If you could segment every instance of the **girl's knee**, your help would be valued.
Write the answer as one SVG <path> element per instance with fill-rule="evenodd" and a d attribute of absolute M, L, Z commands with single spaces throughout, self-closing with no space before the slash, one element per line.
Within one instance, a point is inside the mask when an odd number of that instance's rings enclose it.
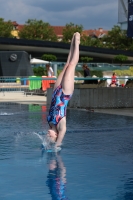
<path fill-rule="evenodd" d="M 76 63 L 73 61 L 71 61 L 68 66 L 68 68 L 75 68 L 77 63 Z"/>

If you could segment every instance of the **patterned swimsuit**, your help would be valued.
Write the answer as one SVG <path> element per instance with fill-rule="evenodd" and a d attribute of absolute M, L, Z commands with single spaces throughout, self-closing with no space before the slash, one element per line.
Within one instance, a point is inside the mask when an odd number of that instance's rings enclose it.
<path fill-rule="evenodd" d="M 55 125 L 57 125 L 61 119 L 65 116 L 66 116 L 66 113 L 67 105 L 72 96 L 73 95 L 65 95 L 62 90 L 62 86 L 60 84 L 53 92 L 51 105 L 50 107 L 49 114 L 47 118 L 47 120 L 50 126 L 50 122 L 51 123 Z"/>

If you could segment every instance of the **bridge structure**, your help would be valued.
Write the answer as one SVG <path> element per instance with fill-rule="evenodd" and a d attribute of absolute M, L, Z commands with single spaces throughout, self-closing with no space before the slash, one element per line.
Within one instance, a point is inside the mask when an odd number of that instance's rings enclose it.
<path fill-rule="evenodd" d="M 53 54 L 57 56 L 57 61 L 62 62 L 66 62 L 66 61 L 70 46 L 71 45 L 66 43 L 60 42 L 43 41 L 37 40 L 17 39 L 13 38 L 6 38 L 0 37 L 0 51 L 26 51 L 31 57 L 42 58 L 40 57 L 44 54 Z M 128 62 L 131 63 L 133 62 L 133 54 L 131 51 L 117 50 L 109 49 L 105 48 L 101 48 L 85 46 L 80 45 L 80 57 L 84 56 L 93 57 L 93 61 L 96 62 L 104 62 L 113 63 L 113 60 L 116 55 L 121 54 L 126 55 L 128 58 Z"/>

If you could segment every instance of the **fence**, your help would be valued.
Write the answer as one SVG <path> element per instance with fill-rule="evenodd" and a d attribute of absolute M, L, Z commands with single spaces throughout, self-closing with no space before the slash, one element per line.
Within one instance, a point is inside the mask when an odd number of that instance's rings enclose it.
<path fill-rule="evenodd" d="M 51 87 L 52 83 L 53 85 L 56 80 L 56 77 L 44 77 L 46 76 L 40 77 L 33 76 L 29 77 L 0 77 L 0 92 L 10 91 L 24 91 L 25 93 L 28 92 L 30 93 L 40 91 L 40 93 L 46 92 L 47 89 Z M 75 77 L 75 88 L 84 88 L 105 87 L 109 87 L 111 80 L 111 78 L 109 77 L 97 78 L 99 77 L 85 77 L 87 78 L 79 77 Z M 133 77 L 118 77 L 118 85 L 121 86 L 121 83 L 124 83 L 125 87 L 133 87 Z M 85 83 L 84 85 L 82 84 Z"/>
<path fill-rule="evenodd" d="M 11 91 L 21 92 L 23 91 L 26 95 L 29 94 L 34 95 L 32 94 L 36 94 L 45 95 L 46 93 L 47 88 L 51 87 L 50 86 L 50 82 L 51 83 L 57 79 L 55 77 L 51 78 L 45 77 L 40 77 L 33 76 L 29 77 L 0 77 L 0 92 L 13 92 Z"/>
<path fill-rule="evenodd" d="M 107 82 L 109 80 L 111 80 L 111 78 L 103 77 L 105 78 L 93 78 L 89 77 L 85 78 L 81 77 L 75 77 L 75 88 L 73 96 L 70 102 L 69 103 L 69 107 L 71 107 L 78 108 L 76 107 L 85 108 L 108 108 L 133 107 L 133 77 L 128 78 L 124 87 L 123 89 L 121 86 L 114 88 L 108 87 Z M 47 95 L 47 106 L 51 102 L 51 98 L 53 89 L 53 85 L 56 80 L 55 76 L 54 78 L 48 77 L 37 77 L 31 76 L 33 77 L 0 77 L 0 92 L 10 92 L 14 91 L 18 92 L 19 91 L 24 92 L 25 95 Z M 125 78 L 119 78 L 119 82 L 121 80 L 125 81 Z M 88 84 L 83 84 L 84 81 L 88 81 Z"/>

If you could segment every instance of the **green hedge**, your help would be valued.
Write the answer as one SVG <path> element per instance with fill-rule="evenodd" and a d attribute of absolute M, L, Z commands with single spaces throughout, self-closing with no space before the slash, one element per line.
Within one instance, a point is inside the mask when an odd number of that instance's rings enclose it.
<path fill-rule="evenodd" d="M 102 71 L 98 71 L 92 70 L 94 71 L 90 71 L 91 76 L 95 75 L 95 76 L 99 77 L 103 77 Z"/>
<path fill-rule="evenodd" d="M 34 67 L 33 70 L 35 76 L 47 76 L 47 72 L 45 68 L 40 66 L 38 67 Z"/>
<path fill-rule="evenodd" d="M 34 75 L 37 76 L 47 76 L 47 72 L 45 68 L 40 66 L 41 67 L 37 67 L 33 68 Z M 91 76 L 96 75 L 94 76 L 100 77 L 104 76 L 102 75 L 102 71 L 96 71 L 98 70 L 94 71 L 96 70 L 91 70 L 90 72 Z M 57 76 L 61 73 L 62 69 L 58 69 L 57 72 Z M 83 77 L 83 70 L 76 70 L 76 71 L 81 73 Z"/>
<path fill-rule="evenodd" d="M 133 67 L 131 67 L 127 70 L 114 70 L 114 71 L 117 75 L 118 76 L 133 76 Z"/>

